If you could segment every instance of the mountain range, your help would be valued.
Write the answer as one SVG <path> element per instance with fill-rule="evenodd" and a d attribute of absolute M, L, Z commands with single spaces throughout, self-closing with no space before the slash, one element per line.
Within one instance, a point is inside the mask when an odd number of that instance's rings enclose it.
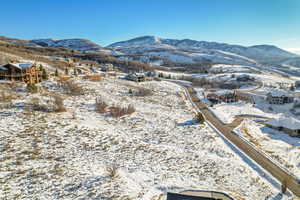
<path fill-rule="evenodd" d="M 145 36 L 125 41 L 114 43 L 107 47 L 128 56 L 133 55 L 150 56 L 154 56 L 174 62 L 191 63 L 197 63 L 205 60 L 209 60 L 215 63 L 237 64 L 252 65 L 257 65 L 258 63 L 279 64 L 282 62 L 287 62 L 288 59 L 293 59 L 300 56 L 284 50 L 272 45 L 257 45 L 248 47 L 239 45 L 229 45 L 231 44 L 213 42 L 199 41 L 187 39 L 180 40 L 172 39 L 164 39 L 152 36 Z"/>
<path fill-rule="evenodd" d="M 89 52 L 105 54 L 117 57 L 121 59 L 135 60 L 155 65 L 164 65 L 165 62 L 188 64 L 196 64 L 209 61 L 215 63 L 234 64 L 253 66 L 262 64 L 279 65 L 291 66 L 296 67 L 300 67 L 300 55 L 292 53 L 272 45 L 263 45 L 245 46 L 214 42 L 199 41 L 188 39 L 179 40 L 175 39 L 165 39 L 153 36 L 144 36 L 125 41 L 118 42 L 111 44 L 106 47 L 103 47 L 91 41 L 84 39 L 46 39 L 24 40 L 13 39 L 5 37 L 0 37 L 0 41 L 21 45 L 43 47 L 61 47 L 83 52 Z"/>

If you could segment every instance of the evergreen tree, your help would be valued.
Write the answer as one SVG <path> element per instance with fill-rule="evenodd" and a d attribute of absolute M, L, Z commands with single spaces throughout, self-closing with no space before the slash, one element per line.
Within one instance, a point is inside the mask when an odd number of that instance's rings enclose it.
<path fill-rule="evenodd" d="M 68 75 L 69 73 L 69 72 L 68 68 L 65 68 L 65 75 Z"/>
<path fill-rule="evenodd" d="M 37 93 L 38 91 L 38 87 L 33 83 L 28 83 L 26 87 L 27 91 L 27 92 L 32 93 Z"/>
<path fill-rule="evenodd" d="M 59 76 L 59 74 L 57 68 L 56 68 L 55 72 L 55 76 Z"/>
<path fill-rule="evenodd" d="M 201 124 L 202 124 L 206 121 L 205 120 L 204 116 L 200 113 L 198 113 L 195 118 L 195 121 Z"/>
<path fill-rule="evenodd" d="M 78 74 L 76 68 L 74 68 L 74 75 L 77 76 Z"/>
<path fill-rule="evenodd" d="M 48 74 L 46 70 L 46 69 L 43 68 L 42 71 L 42 78 L 43 80 L 47 80 L 48 78 Z"/>

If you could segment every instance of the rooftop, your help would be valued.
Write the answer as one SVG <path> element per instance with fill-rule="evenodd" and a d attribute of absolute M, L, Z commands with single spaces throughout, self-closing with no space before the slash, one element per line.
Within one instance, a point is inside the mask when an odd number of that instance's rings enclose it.
<path fill-rule="evenodd" d="M 268 124 L 272 126 L 279 127 L 283 127 L 293 130 L 300 130 L 300 121 L 292 117 L 288 117 L 282 116 L 281 117 L 267 121 L 267 125 Z"/>
<path fill-rule="evenodd" d="M 0 69 L 3 70 L 7 70 L 7 67 L 5 66 L 10 65 L 11 65 L 21 70 L 31 67 L 33 64 L 34 63 L 10 63 L 0 66 Z"/>
<path fill-rule="evenodd" d="M 7 68 L 6 68 L 2 65 L 1 67 L 0 65 L 0 70 L 7 70 Z"/>
<path fill-rule="evenodd" d="M 232 90 L 218 90 L 215 92 L 211 92 L 214 94 L 218 96 L 226 95 L 227 94 L 232 94 L 235 92 Z"/>
<path fill-rule="evenodd" d="M 291 95 L 288 91 L 280 89 L 266 88 L 267 95 L 268 94 L 269 94 L 273 96 L 291 96 Z"/>

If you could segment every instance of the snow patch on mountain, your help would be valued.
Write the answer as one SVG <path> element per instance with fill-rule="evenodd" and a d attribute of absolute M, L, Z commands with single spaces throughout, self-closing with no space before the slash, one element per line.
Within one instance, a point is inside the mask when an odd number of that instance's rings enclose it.
<path fill-rule="evenodd" d="M 199 41 L 187 39 L 180 40 L 172 39 L 164 39 L 153 36 L 144 36 L 129 40 L 115 43 L 112 44 L 107 47 L 108 48 L 121 52 L 129 56 L 138 55 L 150 56 L 153 55 L 158 56 L 164 59 L 168 59 L 173 62 L 192 63 L 198 63 L 208 59 L 215 63 L 234 64 L 240 64 L 253 66 L 260 62 L 262 63 L 267 62 L 278 62 L 285 59 L 297 57 L 297 55 L 284 50 L 272 45 L 258 45 L 247 47 L 239 45 L 229 45 L 231 44 L 213 42 Z"/>

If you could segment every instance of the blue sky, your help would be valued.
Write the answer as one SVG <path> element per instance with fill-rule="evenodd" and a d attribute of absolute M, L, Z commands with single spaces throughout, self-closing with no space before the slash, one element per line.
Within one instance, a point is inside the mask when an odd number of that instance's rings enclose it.
<path fill-rule="evenodd" d="M 263 44 L 273 44 L 288 49 L 300 50 L 300 0 L 83 0 L 11 0 L 1 2 L 0 23 L 0 35 L 24 39 L 49 38 L 84 38 L 89 39 L 103 46 L 107 45 L 113 42 L 124 40 L 146 35 L 153 35 L 165 38 L 183 39 L 187 38 L 191 39 L 222 42 L 246 45 Z"/>

